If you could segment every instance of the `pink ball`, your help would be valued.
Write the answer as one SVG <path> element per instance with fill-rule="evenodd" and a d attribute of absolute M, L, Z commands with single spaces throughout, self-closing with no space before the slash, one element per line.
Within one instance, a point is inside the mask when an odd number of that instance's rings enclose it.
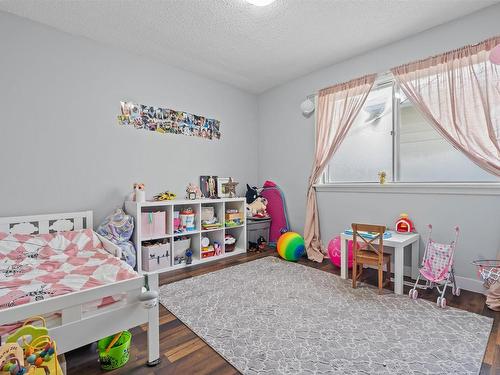
<path fill-rule="evenodd" d="M 328 247 L 328 251 L 329 257 L 331 261 L 335 266 L 340 267 L 341 261 L 341 239 L 339 235 L 330 240 Z M 348 244 L 348 268 L 351 270 L 353 262 L 353 241 L 349 239 Z"/>
<path fill-rule="evenodd" d="M 500 65 L 500 44 L 496 46 L 490 51 L 490 55 L 489 58 L 491 62 L 491 63 L 495 64 Z"/>

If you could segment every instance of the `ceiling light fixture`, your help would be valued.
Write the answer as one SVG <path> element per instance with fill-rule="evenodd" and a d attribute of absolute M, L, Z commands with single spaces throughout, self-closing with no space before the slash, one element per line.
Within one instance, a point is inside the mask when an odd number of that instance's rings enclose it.
<path fill-rule="evenodd" d="M 270 5 L 271 4 L 277 0 L 244 0 L 247 2 L 253 5 L 261 7 Z"/>

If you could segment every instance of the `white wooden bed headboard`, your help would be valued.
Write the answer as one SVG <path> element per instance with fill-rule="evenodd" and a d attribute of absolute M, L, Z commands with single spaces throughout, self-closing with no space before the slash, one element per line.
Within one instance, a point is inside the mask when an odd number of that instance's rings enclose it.
<path fill-rule="evenodd" d="M 61 231 L 79 230 L 82 229 L 93 228 L 93 211 L 82 211 L 80 212 L 67 213 L 38 215 L 30 216 L 8 217 L 0 217 L 0 232 L 3 232 L 15 234 L 44 234 Z"/>

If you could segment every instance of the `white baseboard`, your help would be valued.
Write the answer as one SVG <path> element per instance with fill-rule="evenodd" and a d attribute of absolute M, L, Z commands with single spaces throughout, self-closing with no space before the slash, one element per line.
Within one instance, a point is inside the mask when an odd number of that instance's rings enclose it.
<path fill-rule="evenodd" d="M 469 278 L 458 276 L 456 276 L 456 281 L 458 285 L 462 290 L 467 290 L 487 295 L 488 289 L 484 288 L 483 284 L 480 280 Z"/>
<path fill-rule="evenodd" d="M 456 276 L 456 281 L 459 288 L 461 289 L 483 294 L 487 294 L 488 289 L 484 288 L 483 284 L 480 280 L 476 279 L 468 278 L 460 276 Z M 411 270 L 412 270 L 411 266 L 404 266 L 404 272 L 403 270 L 404 276 L 411 277 Z M 367 265 L 367 267 L 376 269 L 376 266 Z M 393 264 L 390 266 L 393 267 Z"/>

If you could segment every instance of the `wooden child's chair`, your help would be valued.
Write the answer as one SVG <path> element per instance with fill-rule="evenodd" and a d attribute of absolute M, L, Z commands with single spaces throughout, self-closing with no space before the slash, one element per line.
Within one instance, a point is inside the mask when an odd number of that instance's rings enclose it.
<path fill-rule="evenodd" d="M 356 288 L 356 284 L 362 273 L 364 264 L 377 266 L 378 270 L 378 283 L 379 293 L 381 292 L 384 285 L 390 281 L 390 268 L 391 258 L 390 254 L 384 254 L 383 238 L 386 227 L 378 225 L 360 224 L 352 223 L 353 235 L 353 257 L 352 280 L 352 284 L 353 288 Z M 366 239 L 357 232 L 361 231 L 374 233 L 375 237 L 370 239 Z M 364 241 L 366 248 L 362 250 L 357 243 L 358 236 Z M 387 276 L 385 282 L 383 282 L 383 268 L 384 264 L 387 264 Z M 378 239 L 378 245 L 372 243 Z M 360 267 L 358 271 L 358 266 Z"/>

